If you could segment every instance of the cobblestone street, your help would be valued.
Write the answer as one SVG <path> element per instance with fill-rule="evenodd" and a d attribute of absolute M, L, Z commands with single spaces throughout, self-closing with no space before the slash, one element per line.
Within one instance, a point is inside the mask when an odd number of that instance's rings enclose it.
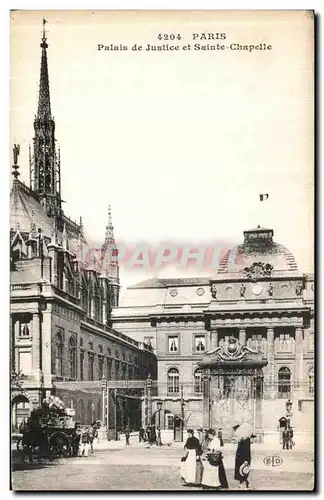
<path fill-rule="evenodd" d="M 94 454 L 87 457 L 78 457 L 58 460 L 50 463 L 42 463 L 24 464 L 14 463 L 14 471 L 12 475 L 12 485 L 15 490 L 164 490 L 174 490 L 189 491 L 201 488 L 191 488 L 182 484 L 179 472 L 180 457 L 184 454 L 180 447 L 167 447 L 147 449 L 139 445 L 135 445 L 118 449 L 108 449 L 107 443 L 98 445 Z M 252 457 L 251 487 L 257 490 L 313 490 L 313 465 L 311 453 L 306 453 L 295 451 L 277 451 L 275 455 L 280 455 L 283 461 L 281 466 L 277 467 L 266 466 L 263 462 L 264 457 L 269 454 L 260 449 L 254 449 Z M 224 449 L 224 463 L 229 484 L 231 489 L 237 488 L 237 484 L 233 478 L 234 457 L 235 453 L 234 449 Z"/>

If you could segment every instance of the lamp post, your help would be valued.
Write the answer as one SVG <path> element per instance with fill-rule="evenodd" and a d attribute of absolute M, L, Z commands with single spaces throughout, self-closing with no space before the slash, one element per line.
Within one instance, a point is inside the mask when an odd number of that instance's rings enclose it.
<path fill-rule="evenodd" d="M 183 385 L 181 385 L 181 416 L 182 420 L 181 431 L 181 441 L 183 441 L 184 425 L 184 414 L 185 404 L 183 396 Z"/>
<path fill-rule="evenodd" d="M 102 425 L 108 429 L 108 424 L 106 416 L 106 401 L 107 385 L 107 381 L 105 377 L 106 376 L 103 376 L 101 381 L 102 395 Z M 108 406 L 108 402 L 107 400 L 107 404 Z"/>
<path fill-rule="evenodd" d="M 292 407 L 292 403 L 289 398 L 288 401 L 286 403 L 286 416 L 288 424 L 289 428 L 290 426 L 290 418 L 292 415 L 292 411 L 291 413 Z"/>
<path fill-rule="evenodd" d="M 114 390 L 115 402 L 115 412 L 114 416 L 115 424 L 115 438 L 116 442 L 118 439 L 117 422 L 117 389 Z"/>
<path fill-rule="evenodd" d="M 157 401 L 158 415 L 158 424 L 160 430 L 161 428 L 161 411 L 163 403 L 162 401 Z"/>

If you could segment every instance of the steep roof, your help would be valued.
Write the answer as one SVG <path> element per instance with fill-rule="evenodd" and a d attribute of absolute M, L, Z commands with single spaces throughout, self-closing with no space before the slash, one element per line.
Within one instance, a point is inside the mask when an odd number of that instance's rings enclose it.
<path fill-rule="evenodd" d="M 18 231 L 22 234 L 30 234 L 32 224 L 41 229 L 44 237 L 51 238 L 53 231 L 53 220 L 48 217 L 44 209 L 37 199 L 37 195 L 24 184 L 15 179 L 10 196 L 10 231 Z M 66 226 L 69 244 L 69 249 L 76 254 L 79 243 L 80 226 L 63 214 L 62 219 Z M 86 243 L 86 240 L 83 234 L 81 242 Z M 59 237 L 63 235 L 57 230 Z"/>

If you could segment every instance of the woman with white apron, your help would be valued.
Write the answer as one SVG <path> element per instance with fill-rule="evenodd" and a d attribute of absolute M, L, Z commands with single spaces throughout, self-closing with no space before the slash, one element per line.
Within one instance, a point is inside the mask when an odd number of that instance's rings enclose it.
<path fill-rule="evenodd" d="M 221 443 L 219 439 L 216 435 L 215 430 L 209 428 L 208 434 L 210 440 L 208 444 L 208 448 L 202 461 L 203 465 L 202 485 L 204 489 L 228 489 L 228 484 L 222 458 L 221 447 Z"/>

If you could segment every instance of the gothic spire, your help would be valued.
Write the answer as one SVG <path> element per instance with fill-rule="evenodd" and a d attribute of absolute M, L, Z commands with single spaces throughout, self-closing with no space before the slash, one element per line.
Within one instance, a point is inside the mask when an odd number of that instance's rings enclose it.
<path fill-rule="evenodd" d="M 106 228 L 105 241 L 105 245 L 115 243 L 114 234 L 114 228 L 112 224 L 111 206 L 109 204 L 108 209 L 108 220 Z"/>
<path fill-rule="evenodd" d="M 34 125 L 33 154 L 30 158 L 30 171 L 31 187 L 37 195 L 41 204 L 50 218 L 57 217 L 58 219 L 62 216 L 61 201 L 61 183 L 60 156 L 57 152 L 55 134 L 55 124 L 54 119 L 51 114 L 50 95 L 47 55 L 48 46 L 45 29 L 46 20 L 43 18 L 43 32 L 41 40 L 41 62 L 39 91 L 38 110 L 34 120 Z"/>
<path fill-rule="evenodd" d="M 39 92 L 38 109 L 37 118 L 48 119 L 51 117 L 50 93 L 49 84 L 48 68 L 47 57 L 47 50 L 48 46 L 47 41 L 45 29 L 46 20 L 43 18 L 43 32 L 40 46 L 42 49 L 41 62 L 40 77 Z"/>
<path fill-rule="evenodd" d="M 108 209 L 108 220 L 106 228 L 105 240 L 102 246 L 101 251 L 101 270 L 102 274 L 108 277 L 118 284 L 119 281 L 119 273 L 118 256 L 118 252 L 115 240 L 114 233 L 114 228 L 112 222 L 111 207 L 109 204 Z"/>

